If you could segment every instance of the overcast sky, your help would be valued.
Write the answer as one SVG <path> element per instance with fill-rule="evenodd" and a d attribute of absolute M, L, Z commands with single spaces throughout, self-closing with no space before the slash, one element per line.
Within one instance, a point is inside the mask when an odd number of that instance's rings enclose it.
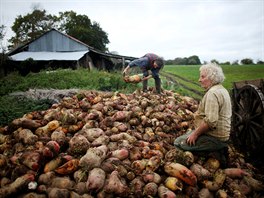
<path fill-rule="evenodd" d="M 13 34 L 10 28 L 13 24 L 18 15 L 25 15 L 32 12 L 33 6 L 38 4 L 40 9 L 45 9 L 48 14 L 58 15 L 59 12 L 72 11 L 82 15 L 87 15 L 91 21 L 96 21 L 104 31 L 108 33 L 108 38 L 110 42 L 107 46 L 110 52 L 115 51 L 121 55 L 139 57 L 149 52 L 155 53 L 163 57 L 167 60 L 179 57 L 188 57 L 194 55 L 198 55 L 201 61 L 208 61 L 215 59 L 221 62 L 240 60 L 244 58 L 251 58 L 255 61 L 260 60 L 264 61 L 264 0 L 155 0 L 0 0 L 0 25 L 7 26 L 5 39 L 10 39 Z"/>

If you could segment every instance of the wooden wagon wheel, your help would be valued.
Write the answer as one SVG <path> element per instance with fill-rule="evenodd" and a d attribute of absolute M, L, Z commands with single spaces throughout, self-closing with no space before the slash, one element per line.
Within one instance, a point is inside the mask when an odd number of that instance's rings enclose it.
<path fill-rule="evenodd" d="M 256 85 L 247 84 L 238 90 L 233 99 L 234 100 L 232 125 L 233 127 L 233 141 L 239 149 L 249 157 L 251 156 L 258 155 L 257 152 L 264 152 L 264 98 L 263 94 L 258 87 L 254 86 Z"/>

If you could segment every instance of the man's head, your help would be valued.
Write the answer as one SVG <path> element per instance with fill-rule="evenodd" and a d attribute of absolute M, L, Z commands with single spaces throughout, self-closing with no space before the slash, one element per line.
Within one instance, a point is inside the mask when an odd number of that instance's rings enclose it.
<path fill-rule="evenodd" d="M 208 89 L 212 86 L 218 84 L 222 83 L 224 81 L 225 77 L 223 71 L 221 67 L 215 63 L 208 63 L 210 64 L 203 65 L 201 66 L 199 70 L 200 70 L 200 75 L 199 82 L 200 82 L 202 87 L 207 90 Z"/>
<path fill-rule="evenodd" d="M 154 61 L 153 66 L 155 68 L 159 68 L 160 69 L 164 66 L 164 62 L 163 58 L 158 58 Z"/>

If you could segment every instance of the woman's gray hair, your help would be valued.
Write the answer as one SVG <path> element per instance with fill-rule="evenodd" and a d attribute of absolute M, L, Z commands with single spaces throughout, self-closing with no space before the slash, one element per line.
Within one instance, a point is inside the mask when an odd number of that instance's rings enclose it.
<path fill-rule="evenodd" d="M 199 70 L 201 73 L 201 71 L 205 71 L 207 76 L 212 82 L 213 85 L 222 83 L 224 81 L 225 77 L 225 76 L 222 69 L 218 64 L 214 63 L 207 63 L 209 64 L 202 65 Z"/>

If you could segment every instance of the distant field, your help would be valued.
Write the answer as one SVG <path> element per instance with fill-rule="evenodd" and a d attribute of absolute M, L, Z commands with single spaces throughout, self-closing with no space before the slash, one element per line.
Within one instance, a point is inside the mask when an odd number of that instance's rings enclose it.
<path fill-rule="evenodd" d="M 226 65 L 222 66 L 226 78 L 223 84 L 229 91 L 231 90 L 233 86 L 233 82 L 248 80 L 252 80 L 262 78 L 264 78 L 264 65 L 236 65 L 238 66 L 230 65 Z M 191 88 L 202 92 L 203 90 L 199 85 L 195 85 L 194 83 L 198 83 L 199 75 L 199 67 L 201 66 L 193 66 L 187 65 L 189 66 L 166 65 L 168 66 L 165 66 L 162 72 L 167 73 L 174 74 L 177 81 L 178 82 Z M 196 97 L 188 91 L 185 91 L 185 89 L 181 87 L 179 87 L 181 93 L 186 93 L 184 94 Z M 184 78 L 192 82 L 188 82 L 182 79 L 180 79 Z M 182 78 L 176 78 L 178 76 Z M 199 96 L 198 96 L 195 98 L 199 98 Z"/>

